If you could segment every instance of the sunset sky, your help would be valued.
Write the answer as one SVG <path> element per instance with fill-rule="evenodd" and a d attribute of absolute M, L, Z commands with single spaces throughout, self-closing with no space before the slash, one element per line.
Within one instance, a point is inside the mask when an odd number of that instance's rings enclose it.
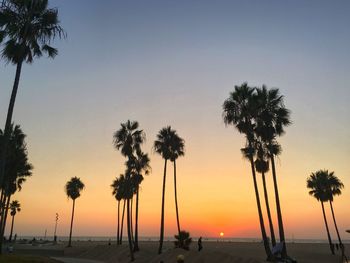
<path fill-rule="evenodd" d="M 249 163 L 243 159 L 240 151 L 245 139 L 232 127 L 225 127 L 222 118 L 222 104 L 234 87 L 246 81 L 253 86 L 265 84 L 269 87 L 278 87 L 285 98 L 285 104 L 292 112 L 293 123 L 279 140 L 284 150 L 277 162 L 277 170 L 282 208 L 287 238 L 326 238 L 320 203 L 307 194 L 306 177 L 318 169 L 328 169 L 335 172 L 345 185 L 343 195 L 335 199 L 334 208 L 343 238 L 350 238 L 343 230 L 350 229 L 350 73 L 350 1 L 344 1 L 189 1 L 125 1 L 56 0 L 49 3 L 59 9 L 60 20 L 68 35 L 67 39 L 54 42 L 60 53 L 55 60 L 41 59 L 24 66 L 14 113 L 14 120 L 26 134 L 30 161 L 35 167 L 33 175 L 15 197 L 22 204 L 22 210 L 16 217 L 15 232 L 19 235 L 43 235 L 46 228 L 49 236 L 53 234 L 55 213 L 60 215 L 58 230 L 60 236 L 68 236 L 72 202 L 65 196 L 64 185 L 73 176 L 80 177 L 86 187 L 77 203 L 73 235 L 86 236 L 113 236 L 116 232 L 116 202 L 111 193 L 110 185 L 115 177 L 124 171 L 124 158 L 112 146 L 112 135 L 126 119 L 137 120 L 148 138 L 143 150 L 150 154 L 152 173 L 143 181 L 140 199 L 140 233 L 144 236 L 159 236 L 163 159 L 152 152 L 152 145 L 158 130 L 170 124 L 186 142 L 186 155 L 177 161 L 179 210 L 182 227 L 194 236 L 218 237 L 220 232 L 224 232 L 226 237 L 261 237 Z M 15 67 L 0 60 L 0 127 L 4 127 L 6 113 L 15 72 Z M 176 231 L 172 165 L 168 167 L 165 236 L 172 236 Z M 269 174 L 267 179 L 273 213 L 275 215 L 272 179 Z M 261 197 L 263 202 L 261 177 L 258 176 Z M 331 230 L 334 238 L 336 234 L 332 225 Z"/>

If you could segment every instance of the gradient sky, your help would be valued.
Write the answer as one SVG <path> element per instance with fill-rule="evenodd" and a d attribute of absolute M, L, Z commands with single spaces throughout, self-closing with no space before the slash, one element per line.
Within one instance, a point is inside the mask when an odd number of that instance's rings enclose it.
<path fill-rule="evenodd" d="M 186 156 L 178 160 L 178 191 L 181 226 L 195 236 L 217 236 L 222 230 L 226 237 L 260 237 L 253 185 L 248 163 L 241 156 L 240 149 L 244 144 L 244 138 L 231 127 L 226 128 L 222 120 L 222 104 L 234 86 L 246 81 L 250 84 L 279 88 L 285 97 L 285 104 L 292 112 L 292 124 L 280 141 L 284 150 L 277 163 L 281 200 L 287 238 L 326 238 L 320 204 L 308 195 L 306 179 L 309 174 L 319 169 L 331 169 L 345 184 L 343 195 L 336 198 L 334 205 L 341 233 L 350 228 L 350 167 L 350 121 L 350 51 L 350 1 L 122 1 L 54 0 L 50 6 L 58 7 L 62 24 L 68 35 L 68 39 L 54 43 L 59 49 L 59 55 L 55 60 L 39 59 L 32 66 L 24 65 L 13 120 L 21 126 L 26 134 L 30 160 L 35 167 L 34 174 L 15 197 L 22 203 L 22 210 L 16 217 L 15 232 L 21 235 L 43 235 L 46 228 L 49 235 L 53 234 L 55 213 L 60 213 L 58 235 L 68 235 L 71 209 L 71 201 L 65 196 L 64 185 L 72 176 L 79 176 L 86 185 L 86 189 L 77 201 L 74 235 L 114 235 L 116 231 L 116 202 L 111 193 L 110 185 L 115 177 L 124 171 L 124 160 L 112 145 L 112 134 L 127 119 L 138 120 L 148 139 L 143 149 L 151 155 L 152 174 L 143 181 L 140 204 L 140 235 L 157 236 L 159 232 L 163 160 L 152 152 L 152 144 L 158 131 L 166 125 L 172 125 L 186 141 Z M 0 62 L 0 124 L 4 124 L 15 68 Z M 169 168 L 166 201 L 166 236 L 172 236 L 176 231 L 172 176 Z M 271 204 L 273 200 L 271 178 L 267 177 Z M 261 192 L 261 178 L 258 177 Z"/>

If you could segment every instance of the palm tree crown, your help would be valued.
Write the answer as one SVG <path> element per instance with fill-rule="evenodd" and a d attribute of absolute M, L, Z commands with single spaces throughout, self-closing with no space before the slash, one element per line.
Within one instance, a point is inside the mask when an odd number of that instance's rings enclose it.
<path fill-rule="evenodd" d="M 15 200 L 11 202 L 10 206 L 11 216 L 15 216 L 17 212 L 20 212 L 21 210 L 21 206 L 19 202 L 20 201 Z"/>
<path fill-rule="evenodd" d="M 139 126 L 138 122 L 136 121 L 132 121 L 128 120 L 126 123 L 122 123 L 120 129 L 115 132 L 113 136 L 114 140 L 114 145 L 116 149 L 121 151 L 122 155 L 131 158 L 135 151 L 137 153 L 141 151 L 140 146 L 144 141 L 145 139 L 145 135 L 143 131 L 144 130 L 138 130 Z"/>
<path fill-rule="evenodd" d="M 80 197 L 80 193 L 84 188 L 85 186 L 81 180 L 77 177 L 72 177 L 70 181 L 67 182 L 65 188 L 67 196 L 73 200 L 78 199 L 76 198 Z"/>
<path fill-rule="evenodd" d="M 2 55 L 5 60 L 14 64 L 20 63 L 24 61 L 28 63 L 32 63 L 35 57 L 40 57 L 44 54 L 48 54 L 48 57 L 54 58 L 58 53 L 57 49 L 51 46 L 50 45 L 51 40 L 57 37 L 61 38 L 66 36 L 64 31 L 59 24 L 58 15 L 58 10 L 53 8 L 48 8 L 48 0 L 5 0 L 0 10 L 0 43 L 4 42 L 4 47 L 2 51 Z"/>
<path fill-rule="evenodd" d="M 170 127 L 172 126 L 168 126 L 166 127 L 161 129 L 157 135 L 157 139 L 154 143 L 154 151 L 159 154 L 164 158 L 162 159 L 174 161 L 175 160 L 179 157 L 184 155 L 184 140 L 178 136 L 177 132 Z"/>

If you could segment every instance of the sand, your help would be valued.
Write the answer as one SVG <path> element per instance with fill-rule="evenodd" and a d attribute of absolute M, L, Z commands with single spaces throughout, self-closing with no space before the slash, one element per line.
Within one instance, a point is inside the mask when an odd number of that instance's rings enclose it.
<path fill-rule="evenodd" d="M 185 262 L 198 263 L 212 263 L 216 262 L 225 263 L 254 263 L 265 262 L 265 256 L 262 244 L 258 243 L 215 242 L 203 242 L 204 249 L 198 253 L 196 243 L 192 243 L 190 252 L 180 249 L 175 249 L 172 242 L 165 242 L 162 255 L 157 255 L 158 242 L 140 242 L 140 247 L 141 251 L 135 253 L 136 263 L 158 263 L 162 260 L 165 263 L 176 263 L 176 255 L 183 254 L 185 257 Z M 124 262 L 129 262 L 129 251 L 126 242 L 121 247 L 115 244 L 109 245 L 105 242 L 75 242 L 72 248 L 64 248 L 64 257 L 88 259 L 109 263 Z M 289 255 L 298 260 L 299 263 L 337 263 L 341 262 L 340 250 L 335 256 L 331 255 L 327 244 L 301 244 L 293 243 L 288 245 L 288 249 Z M 350 252 L 350 246 L 346 244 L 346 250 Z"/>

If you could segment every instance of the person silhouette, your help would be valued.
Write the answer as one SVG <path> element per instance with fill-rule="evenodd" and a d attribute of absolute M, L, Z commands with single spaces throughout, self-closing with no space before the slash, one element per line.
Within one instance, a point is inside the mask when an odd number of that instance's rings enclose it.
<path fill-rule="evenodd" d="M 201 236 L 198 240 L 198 251 L 201 251 L 203 249 L 202 242 L 202 238 Z"/>

